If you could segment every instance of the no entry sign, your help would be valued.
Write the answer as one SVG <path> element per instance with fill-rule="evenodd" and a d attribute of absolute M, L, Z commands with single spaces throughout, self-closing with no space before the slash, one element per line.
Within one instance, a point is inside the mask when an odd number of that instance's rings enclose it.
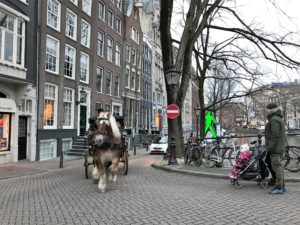
<path fill-rule="evenodd" d="M 175 119 L 179 116 L 180 112 L 180 111 L 179 107 L 175 104 L 170 104 L 172 105 L 167 106 L 166 113 L 168 118 L 171 119 Z"/>

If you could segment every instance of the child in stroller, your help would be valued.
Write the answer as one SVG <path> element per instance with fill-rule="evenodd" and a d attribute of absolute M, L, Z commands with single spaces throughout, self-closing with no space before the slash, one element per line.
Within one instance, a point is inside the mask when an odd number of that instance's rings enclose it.
<path fill-rule="evenodd" d="M 235 162 L 230 175 L 229 176 L 232 185 L 239 189 L 243 187 L 239 182 L 239 178 L 246 180 L 250 180 L 257 179 L 257 184 L 262 188 L 268 188 L 267 181 L 264 179 L 269 176 L 269 172 L 266 164 L 264 160 L 266 153 L 264 146 L 260 146 L 260 139 L 259 144 L 252 148 L 251 148 L 246 144 L 241 146 L 241 150 L 239 152 L 236 157 Z M 257 140 L 250 143 L 253 144 L 257 144 Z"/>

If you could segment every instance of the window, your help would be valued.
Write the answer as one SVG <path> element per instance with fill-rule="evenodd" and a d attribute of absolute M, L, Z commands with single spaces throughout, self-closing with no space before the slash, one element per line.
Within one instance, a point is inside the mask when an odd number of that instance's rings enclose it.
<path fill-rule="evenodd" d="M 126 47 L 126 61 L 129 62 L 130 62 L 130 45 L 127 44 Z"/>
<path fill-rule="evenodd" d="M 106 104 L 105 106 L 105 110 L 106 112 L 110 112 L 111 110 L 111 105 L 110 104 Z"/>
<path fill-rule="evenodd" d="M 107 71 L 106 74 L 106 94 L 111 95 L 111 91 L 112 81 L 111 83 L 112 79 L 112 73 L 109 71 Z"/>
<path fill-rule="evenodd" d="M 130 88 L 134 90 L 135 88 L 135 73 L 136 75 L 135 71 L 131 71 L 131 75 Z"/>
<path fill-rule="evenodd" d="M 120 79 L 119 75 L 116 75 L 115 78 L 114 91 L 114 95 L 117 97 L 121 96 L 119 95 L 120 93 L 119 94 L 120 84 Z"/>
<path fill-rule="evenodd" d="M 51 72 L 57 74 L 59 73 L 59 41 L 48 35 L 47 34 L 46 47 L 46 53 L 45 66 L 45 70 L 49 72 Z"/>
<path fill-rule="evenodd" d="M 118 44 L 116 44 L 115 51 L 115 63 L 117 66 L 121 66 L 121 46 Z"/>
<path fill-rule="evenodd" d="M 64 74 L 65 76 L 70 78 L 75 79 L 75 70 L 76 54 L 76 50 L 72 47 L 68 45 L 66 45 L 65 48 L 65 57 L 64 70 Z"/>
<path fill-rule="evenodd" d="M 63 105 L 64 109 L 63 120 L 63 128 L 73 128 L 74 114 L 74 90 L 69 88 L 64 88 L 64 92 Z"/>
<path fill-rule="evenodd" d="M 90 46 L 90 24 L 83 20 L 81 22 L 81 44 L 87 47 L 88 49 Z"/>
<path fill-rule="evenodd" d="M 80 54 L 80 81 L 86 83 L 88 83 L 89 75 L 89 56 L 86 54 L 82 52 Z"/>
<path fill-rule="evenodd" d="M 111 62 L 113 62 L 113 40 L 109 38 L 107 40 L 107 60 Z"/>
<path fill-rule="evenodd" d="M 108 26 L 112 28 L 113 30 L 114 26 L 114 13 L 110 10 L 108 11 L 107 20 Z"/>
<path fill-rule="evenodd" d="M 72 138 L 63 138 L 62 141 L 62 150 L 64 155 L 68 155 L 67 154 L 70 150 L 72 147 Z"/>
<path fill-rule="evenodd" d="M 25 22 L 18 18 L 12 16 L 3 11 L 0 10 L 0 17 L 1 21 L 0 26 L 0 59 L 12 64 L 16 64 L 24 67 L 24 63 L 25 41 Z"/>
<path fill-rule="evenodd" d="M 113 114 L 118 115 L 122 114 L 121 113 L 121 107 L 118 105 L 114 105 L 113 108 Z"/>
<path fill-rule="evenodd" d="M 92 1 L 90 0 L 82 0 L 82 8 L 83 12 L 84 12 L 88 15 L 90 16 L 91 15 L 91 11 Z"/>
<path fill-rule="evenodd" d="M 73 4 L 77 6 L 78 2 L 78 0 L 70 0 Z"/>
<path fill-rule="evenodd" d="M 98 109 L 103 109 L 103 108 L 102 104 L 103 106 L 102 102 L 96 102 L 96 113 L 98 113 Z"/>
<path fill-rule="evenodd" d="M 59 1 L 55 0 L 48 0 L 47 5 L 47 25 L 58 31 L 60 31 L 60 17 L 61 5 Z"/>
<path fill-rule="evenodd" d="M 57 86 L 52 84 L 47 83 L 45 84 L 44 95 L 44 118 L 43 122 L 44 128 L 56 128 L 57 120 Z"/>
<path fill-rule="evenodd" d="M 137 64 L 138 68 L 141 68 L 141 54 L 137 53 Z"/>
<path fill-rule="evenodd" d="M 121 10 L 122 8 L 122 1 L 120 0 L 116 0 L 116 4 L 117 8 Z"/>
<path fill-rule="evenodd" d="M 133 40 L 137 43 L 139 43 L 139 34 L 137 30 L 133 27 L 131 27 L 131 39 Z"/>
<path fill-rule="evenodd" d="M 66 14 L 66 30 L 65 34 L 69 37 L 74 40 L 76 40 L 77 30 L 77 15 L 71 11 L 72 10 L 67 9 Z"/>
<path fill-rule="evenodd" d="M 96 72 L 96 90 L 97 92 L 101 92 L 102 93 L 103 76 L 103 68 L 99 67 L 97 67 Z"/>
<path fill-rule="evenodd" d="M 131 69 L 127 68 L 125 70 L 125 87 L 129 88 L 130 80 L 130 70 Z"/>
<path fill-rule="evenodd" d="M 10 113 L 6 113 L 0 112 L 0 152 L 5 151 L 9 151 L 10 149 L 10 145 L 11 139 L 10 141 L 11 133 L 11 115 Z M 21 128 L 20 126 L 19 129 Z M 19 131 L 20 133 L 20 130 Z"/>
<path fill-rule="evenodd" d="M 55 158 L 57 155 L 57 140 L 53 139 L 49 139 L 51 140 L 41 140 L 40 143 L 40 160 L 45 160 Z"/>
<path fill-rule="evenodd" d="M 134 49 L 132 49 L 131 54 L 131 58 L 133 66 L 134 65 L 136 64 L 136 50 Z"/>
<path fill-rule="evenodd" d="M 103 58 L 104 54 L 104 33 L 102 31 L 98 30 L 97 45 L 97 55 L 102 56 Z"/>
<path fill-rule="evenodd" d="M 105 4 L 103 2 L 99 1 L 99 18 L 104 21 L 105 21 Z"/>
<path fill-rule="evenodd" d="M 116 30 L 118 34 L 121 34 L 122 31 L 121 26 L 122 25 L 121 20 L 118 16 L 116 19 Z"/>

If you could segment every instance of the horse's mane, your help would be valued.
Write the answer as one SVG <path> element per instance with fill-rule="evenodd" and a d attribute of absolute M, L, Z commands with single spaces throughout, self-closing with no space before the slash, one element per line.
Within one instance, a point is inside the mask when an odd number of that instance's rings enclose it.
<path fill-rule="evenodd" d="M 104 122 L 105 123 L 111 127 L 114 140 L 115 144 L 116 143 L 120 142 L 121 138 L 121 134 L 116 121 L 115 117 L 109 112 L 101 112 L 98 117 L 98 119 L 108 119 L 106 120 L 100 120 L 100 124 Z"/>

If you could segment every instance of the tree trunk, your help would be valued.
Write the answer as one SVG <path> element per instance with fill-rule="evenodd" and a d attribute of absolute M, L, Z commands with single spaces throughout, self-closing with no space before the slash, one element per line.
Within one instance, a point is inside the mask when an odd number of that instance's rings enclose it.
<path fill-rule="evenodd" d="M 206 111 L 205 109 L 204 92 L 204 79 L 200 79 L 202 78 L 200 76 L 199 83 L 199 96 L 200 112 L 200 137 L 201 139 L 205 138 L 206 134 L 205 133 L 205 115 Z"/>

